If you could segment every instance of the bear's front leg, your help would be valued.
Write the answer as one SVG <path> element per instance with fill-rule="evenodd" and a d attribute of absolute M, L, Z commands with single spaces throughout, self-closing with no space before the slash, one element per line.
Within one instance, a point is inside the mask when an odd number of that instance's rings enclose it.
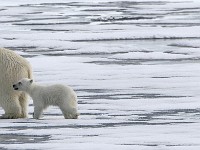
<path fill-rule="evenodd" d="M 19 97 L 19 100 L 21 108 L 21 118 L 28 118 L 28 110 L 27 112 L 28 104 L 28 95 L 23 92 L 22 92 Z"/>
<path fill-rule="evenodd" d="M 35 119 L 39 119 L 40 118 L 42 114 L 43 108 L 38 106 L 35 106 L 34 109 L 33 118 Z"/>
<path fill-rule="evenodd" d="M 1 117 L 0 115 L 0 119 L 14 119 L 21 118 L 21 107 L 18 100 L 17 99 L 7 98 L 9 99 L 5 99 L 5 102 L 7 103 L 2 103 L 2 105 L 1 105 L 5 112 L 5 115 L 4 113 Z"/>

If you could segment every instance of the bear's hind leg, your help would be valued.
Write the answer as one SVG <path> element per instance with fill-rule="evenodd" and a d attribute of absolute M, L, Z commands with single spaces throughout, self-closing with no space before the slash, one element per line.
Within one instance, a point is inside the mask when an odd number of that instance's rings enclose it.
<path fill-rule="evenodd" d="M 28 116 L 27 110 L 28 106 L 28 95 L 26 93 L 22 92 L 19 98 L 19 100 L 21 108 L 21 118 L 27 118 Z"/>
<path fill-rule="evenodd" d="M 14 119 L 21 118 L 21 107 L 19 103 L 19 100 L 17 99 L 10 99 L 12 98 L 8 99 L 4 102 L 6 103 L 2 103 L 2 105 L 1 105 L 5 112 L 5 115 L 4 113 L 1 117 L 0 115 L 0 119 Z"/>

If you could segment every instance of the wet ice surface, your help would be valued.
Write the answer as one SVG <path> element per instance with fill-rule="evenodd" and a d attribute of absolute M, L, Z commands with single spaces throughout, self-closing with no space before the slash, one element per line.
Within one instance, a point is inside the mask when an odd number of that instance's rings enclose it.
<path fill-rule="evenodd" d="M 143 1 L 103 0 L 98 0 L 94 2 L 87 0 L 52 0 L 18 1 L 11 0 L 0 2 L 0 39 L 1 47 L 6 47 L 14 50 L 29 60 L 33 67 L 36 81 L 44 84 L 58 82 L 72 86 L 77 93 L 78 97 L 80 117 L 78 120 L 65 120 L 58 108 L 52 107 L 46 110 L 41 120 L 32 119 L 33 106 L 30 100 L 29 119 L 5 120 L 0 120 L 0 149 L 7 149 L 114 149 L 150 149 L 155 150 L 159 149 L 198 150 L 200 146 L 200 104 L 199 100 L 200 94 L 200 51 L 200 22 L 199 18 L 200 2 L 196 1 L 148 0 Z"/>

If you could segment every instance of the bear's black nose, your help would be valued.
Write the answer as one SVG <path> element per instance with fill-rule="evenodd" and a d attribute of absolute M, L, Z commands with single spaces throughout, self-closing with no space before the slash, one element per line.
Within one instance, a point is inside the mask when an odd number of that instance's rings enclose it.
<path fill-rule="evenodd" d="M 17 87 L 15 86 L 17 85 L 13 85 L 13 88 Z"/>

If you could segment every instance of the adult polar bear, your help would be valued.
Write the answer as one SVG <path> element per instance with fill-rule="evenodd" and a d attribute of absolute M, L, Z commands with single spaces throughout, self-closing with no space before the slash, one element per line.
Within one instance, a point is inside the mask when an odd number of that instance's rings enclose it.
<path fill-rule="evenodd" d="M 8 119 L 25 118 L 29 115 L 27 114 L 28 102 L 28 95 L 23 92 L 21 92 L 13 90 L 13 84 L 17 82 L 19 80 L 23 78 L 31 78 L 32 80 L 32 70 L 30 65 L 28 61 L 19 55 L 12 51 L 4 48 L 0 48 L 0 106 L 4 109 L 5 113 L 0 118 L 4 119 Z"/>

